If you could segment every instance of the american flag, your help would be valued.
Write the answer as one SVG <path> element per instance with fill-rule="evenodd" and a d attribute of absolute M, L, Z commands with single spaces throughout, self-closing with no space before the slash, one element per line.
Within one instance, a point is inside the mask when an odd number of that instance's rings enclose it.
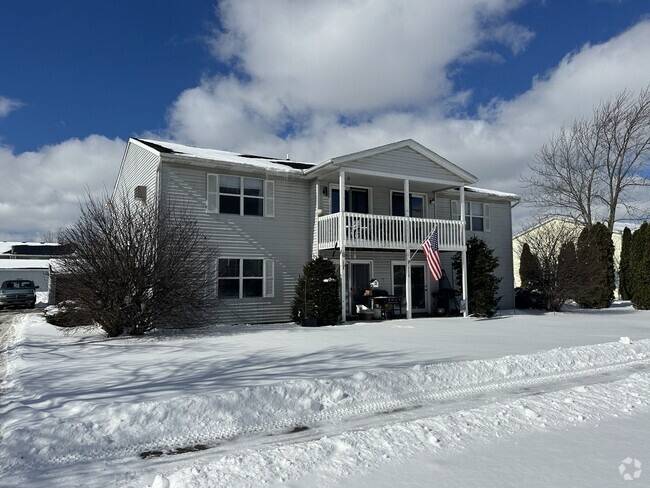
<path fill-rule="evenodd" d="M 433 230 L 426 240 L 422 245 L 423 253 L 425 254 L 428 265 L 434 280 L 437 281 L 442 277 L 442 273 L 439 253 L 438 238 L 437 230 Z"/>

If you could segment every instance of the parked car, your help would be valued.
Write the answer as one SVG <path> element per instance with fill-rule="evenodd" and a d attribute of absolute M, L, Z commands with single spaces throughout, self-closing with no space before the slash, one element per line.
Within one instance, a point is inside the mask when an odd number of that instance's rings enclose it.
<path fill-rule="evenodd" d="M 7 307 L 19 307 L 34 308 L 36 301 L 36 291 L 39 287 L 35 285 L 33 281 L 24 279 L 16 279 L 2 282 L 0 289 L 0 309 Z"/>

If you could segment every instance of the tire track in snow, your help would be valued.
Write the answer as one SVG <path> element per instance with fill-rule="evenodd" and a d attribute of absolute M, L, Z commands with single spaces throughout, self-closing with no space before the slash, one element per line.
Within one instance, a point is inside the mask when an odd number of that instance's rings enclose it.
<path fill-rule="evenodd" d="M 275 421 L 224 428 L 213 426 L 182 435 L 161 436 L 155 442 L 137 443 L 129 445 L 94 449 L 84 445 L 75 451 L 71 451 L 72 446 L 68 446 L 65 454 L 42 458 L 24 463 L 28 465 L 63 465 L 76 462 L 85 462 L 102 459 L 114 459 L 135 456 L 148 451 L 171 451 L 178 448 L 197 445 L 222 446 L 229 441 L 247 436 L 279 433 L 300 427 L 357 419 L 391 411 L 435 404 L 436 402 L 460 400 L 489 393 L 504 392 L 526 388 L 552 385 L 576 379 L 594 377 L 615 372 L 650 367 L 650 357 L 568 371 L 510 380 L 497 381 L 464 387 L 452 387 L 442 391 L 421 392 L 393 397 L 387 396 L 381 400 L 362 402 L 347 406 L 333 408 L 298 417 L 289 415 L 281 416 Z"/>
<path fill-rule="evenodd" d="M 290 481 L 292 486 L 300 486 L 301 479 L 309 486 L 336 485 L 338 480 L 352 473 L 358 474 L 376 469 L 388 462 L 400 462 L 424 453 L 434 455 L 463 450 L 477 444 L 492 444 L 496 438 L 508 438 L 536 432 L 569 429 L 584 423 L 597 426 L 598 422 L 629 414 L 634 410 L 647 413 L 650 403 L 650 374 L 638 373 L 617 381 L 570 388 L 513 400 L 507 399 L 449 413 L 416 419 L 401 420 L 333 434 L 322 434 L 317 438 L 242 449 L 202 458 L 191 466 L 159 465 L 172 486 L 191 486 L 195 488 L 218 486 L 237 486 L 241 488 L 251 488 Z"/>

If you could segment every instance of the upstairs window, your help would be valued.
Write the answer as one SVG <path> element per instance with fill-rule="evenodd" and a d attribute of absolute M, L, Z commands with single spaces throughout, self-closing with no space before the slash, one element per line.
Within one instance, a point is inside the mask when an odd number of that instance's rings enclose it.
<path fill-rule="evenodd" d="M 465 210 L 466 230 L 473 231 L 480 231 L 489 232 L 491 229 L 490 214 L 490 205 L 488 204 L 476 202 L 465 202 Z M 451 201 L 452 217 L 453 220 L 457 220 L 460 218 L 459 203 L 458 201 Z"/>
<path fill-rule="evenodd" d="M 369 212 L 369 190 L 365 188 L 358 188 L 352 187 L 345 190 L 345 211 L 350 212 L 368 214 Z M 332 188 L 330 193 L 331 213 L 339 213 L 339 190 L 338 186 Z"/>
<path fill-rule="evenodd" d="M 409 213 L 410 217 L 423 218 L 425 217 L 425 199 L 424 195 L 418 194 L 410 194 Z M 391 194 L 391 212 L 393 216 L 405 216 L 404 197 L 404 193 L 393 191 Z"/>
<path fill-rule="evenodd" d="M 207 174 L 207 212 L 226 214 L 274 217 L 275 209 L 274 181 L 255 178 L 227 175 Z"/>

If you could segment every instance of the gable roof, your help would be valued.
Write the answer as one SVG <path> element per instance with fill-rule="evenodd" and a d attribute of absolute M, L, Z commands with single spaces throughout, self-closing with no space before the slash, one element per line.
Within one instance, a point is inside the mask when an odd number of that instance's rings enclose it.
<path fill-rule="evenodd" d="M 331 166 L 343 166 L 348 162 L 354 161 L 403 148 L 408 148 L 416 152 L 433 163 L 443 168 L 453 174 L 466 183 L 474 183 L 478 181 L 477 177 L 412 139 L 403 140 L 372 148 L 357 152 L 331 158 L 305 171 L 306 176 L 319 171 L 328 168 L 329 170 Z"/>
<path fill-rule="evenodd" d="M 313 164 L 280 159 L 271 157 L 237 153 L 212 149 L 201 148 L 165 141 L 160 141 L 148 139 L 132 138 L 148 148 L 156 151 L 162 155 L 171 155 L 183 158 L 196 159 L 233 164 L 280 172 L 293 172 L 302 173 L 304 169 L 312 168 Z"/>

